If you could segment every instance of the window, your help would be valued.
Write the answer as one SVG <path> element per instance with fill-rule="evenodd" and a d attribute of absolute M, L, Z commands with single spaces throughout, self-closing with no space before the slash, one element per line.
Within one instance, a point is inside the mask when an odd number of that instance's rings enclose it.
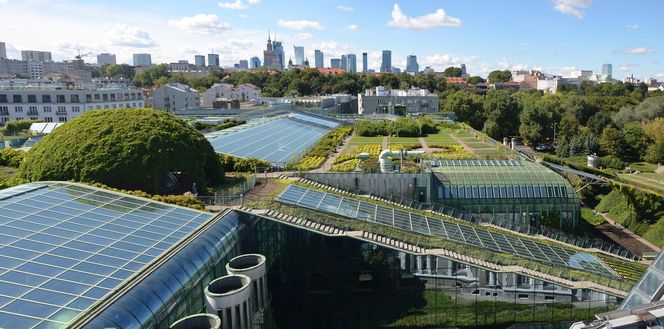
<path fill-rule="evenodd" d="M 564 186 L 560 186 L 560 190 L 562 198 L 563 197 L 567 197 L 567 192 L 565 187 Z"/>
<path fill-rule="evenodd" d="M 70 102 L 73 103 L 80 103 L 80 99 L 78 94 L 73 94 L 71 95 L 70 96 Z"/>
<path fill-rule="evenodd" d="M 66 95 L 56 95 L 56 102 L 59 103 L 66 103 L 65 96 Z"/>
<path fill-rule="evenodd" d="M 115 94 L 110 94 L 110 99 L 111 101 L 115 101 Z"/>
<path fill-rule="evenodd" d="M 444 195 L 444 191 L 443 193 L 444 187 L 442 186 L 438 186 L 437 191 L 437 197 L 438 199 L 442 199 Z"/>
<path fill-rule="evenodd" d="M 42 103 L 51 103 L 51 96 L 49 95 L 42 95 Z"/>
<path fill-rule="evenodd" d="M 459 198 L 463 198 L 465 197 L 464 188 L 463 186 L 459 186 L 458 189 L 458 196 Z"/>
<path fill-rule="evenodd" d="M 528 189 L 527 192 L 528 197 L 530 198 L 534 197 L 533 192 L 533 188 L 532 186 L 528 186 L 527 189 Z"/>
<path fill-rule="evenodd" d="M 53 122 L 53 121 L 52 117 L 46 117 L 44 118 L 45 122 Z"/>
<path fill-rule="evenodd" d="M 23 112 L 23 107 L 21 106 L 16 106 L 14 107 L 15 113 L 19 113 Z"/>
<path fill-rule="evenodd" d="M 474 198 L 478 198 L 479 196 L 478 188 L 477 186 L 473 186 L 472 189 L 472 193 L 473 193 L 472 197 Z"/>
<path fill-rule="evenodd" d="M 56 114 L 60 115 L 65 114 L 66 114 L 66 106 L 59 106 L 58 105 Z"/>
<path fill-rule="evenodd" d="M 58 117 L 58 121 L 61 122 L 67 122 L 67 117 Z"/>
<path fill-rule="evenodd" d="M 9 121 L 9 118 L 8 117 L 4 117 L 0 119 L 2 123 L 5 123 Z"/>
<path fill-rule="evenodd" d="M 500 187 L 500 198 L 508 198 L 507 189 L 505 186 L 501 186 L 503 187 Z M 510 195 L 509 197 L 511 197 Z"/>
<path fill-rule="evenodd" d="M 465 197 L 467 198 L 471 198 L 473 197 L 472 192 L 472 188 L 468 186 L 467 188 L 466 186 L 465 193 Z"/>
<path fill-rule="evenodd" d="M 28 115 L 38 115 L 37 108 L 37 106 L 29 106 L 28 111 Z"/>
<path fill-rule="evenodd" d="M 457 189 L 454 187 L 453 187 L 449 189 L 449 193 L 450 193 L 452 198 L 457 198 Z"/>
<path fill-rule="evenodd" d="M 43 108 L 43 112 L 46 113 L 50 113 L 52 109 L 51 106 L 44 106 Z"/>
<path fill-rule="evenodd" d="M 13 103 L 22 103 L 22 95 L 13 95 Z"/>
<path fill-rule="evenodd" d="M 96 100 L 100 100 L 100 94 L 94 94 L 94 99 Z"/>
<path fill-rule="evenodd" d="M 544 197 L 548 197 L 547 188 L 545 186 L 541 186 L 541 196 Z"/>
<path fill-rule="evenodd" d="M 560 190 L 559 186 L 554 186 L 554 196 L 556 197 L 560 197 Z"/>
<path fill-rule="evenodd" d="M 525 186 L 521 186 L 520 189 L 520 193 L 521 197 L 525 198 L 525 197 L 529 196 L 527 194 L 527 188 Z"/>
<path fill-rule="evenodd" d="M 86 94 L 86 102 L 92 102 L 92 95 L 90 94 Z"/>
<path fill-rule="evenodd" d="M 8 112 L 8 106 L 0 106 L 0 115 L 6 115 L 10 114 Z"/>
<path fill-rule="evenodd" d="M 509 186 L 506 188 L 507 192 L 507 196 L 508 198 L 512 198 L 514 197 L 513 195 L 513 191 L 514 191 L 512 187 L 510 186 Z"/>
<path fill-rule="evenodd" d="M 19 121 L 24 120 L 24 118 L 22 117 L 16 117 L 16 120 Z"/>
<path fill-rule="evenodd" d="M 449 188 L 445 188 L 444 190 L 445 194 L 445 198 L 449 199 L 451 196 L 451 192 L 453 191 Z"/>
<path fill-rule="evenodd" d="M 539 198 L 540 196 L 540 190 L 539 186 L 534 186 L 534 197 Z"/>
<path fill-rule="evenodd" d="M 80 107 L 78 106 L 72 106 L 72 112 L 80 112 Z"/>
<path fill-rule="evenodd" d="M 480 186 L 482 187 L 479 187 L 479 197 L 483 199 L 486 198 L 486 190 L 485 192 L 486 188 L 484 186 Z"/>
<path fill-rule="evenodd" d="M 493 197 L 496 198 L 501 198 L 500 189 L 500 187 L 496 186 L 494 186 L 493 189 Z"/>
<path fill-rule="evenodd" d="M 102 94 L 102 97 L 103 101 L 108 101 L 108 94 Z"/>
<path fill-rule="evenodd" d="M 37 101 L 37 96 L 35 95 L 27 95 L 28 103 L 36 103 Z"/>
<path fill-rule="evenodd" d="M 7 103 L 8 101 L 7 94 L 0 94 L 0 103 Z"/>

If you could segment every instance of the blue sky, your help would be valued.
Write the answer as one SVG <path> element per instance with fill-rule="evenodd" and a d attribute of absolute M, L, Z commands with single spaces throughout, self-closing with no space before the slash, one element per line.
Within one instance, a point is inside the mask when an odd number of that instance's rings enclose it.
<path fill-rule="evenodd" d="M 94 53 L 109 52 L 117 54 L 119 62 L 131 63 L 131 53 L 140 52 L 152 53 L 155 62 L 169 62 L 186 59 L 193 63 L 193 54 L 206 54 L 212 50 L 219 53 L 223 64 L 231 65 L 239 60 L 262 55 L 269 28 L 284 43 L 287 57 L 292 57 L 293 45 L 304 46 L 306 55 L 313 61 L 313 49 L 323 49 L 326 63 L 344 53 L 369 53 L 369 67 L 380 67 L 380 50 L 392 49 L 394 66 L 404 67 L 407 55 L 416 54 L 421 67 L 428 66 L 441 70 L 448 66 L 466 63 L 469 73 L 483 75 L 494 69 L 538 69 L 551 73 L 567 75 L 570 71 L 579 69 L 600 70 L 602 63 L 613 63 L 615 77 L 621 78 L 632 73 L 638 78 L 651 77 L 664 78 L 664 41 L 660 19 L 664 9 L 664 0 L 507 0 L 495 1 L 483 0 L 314 1 L 228 0 L 206 1 L 148 1 L 0 0 L 0 41 L 7 42 L 9 57 L 18 57 L 21 49 L 51 50 L 58 61 L 74 56 L 77 50 Z"/>

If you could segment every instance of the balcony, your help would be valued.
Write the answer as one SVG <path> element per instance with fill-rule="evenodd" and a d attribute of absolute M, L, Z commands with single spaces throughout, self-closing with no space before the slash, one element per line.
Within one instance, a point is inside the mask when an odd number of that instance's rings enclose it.
<path fill-rule="evenodd" d="M 37 116 L 39 115 L 38 111 L 34 110 L 29 110 L 27 113 L 28 116 Z"/>
<path fill-rule="evenodd" d="M 56 111 L 55 115 L 56 114 L 57 115 L 61 115 L 65 116 L 67 115 L 67 111 Z"/>

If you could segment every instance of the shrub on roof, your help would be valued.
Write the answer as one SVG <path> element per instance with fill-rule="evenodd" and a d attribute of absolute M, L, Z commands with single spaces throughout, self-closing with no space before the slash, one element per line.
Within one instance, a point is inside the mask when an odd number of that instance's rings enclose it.
<path fill-rule="evenodd" d="M 223 172 L 218 158 L 209 142 L 197 131 L 172 115 L 151 109 L 123 109 L 121 110 L 104 110 L 87 112 L 67 123 L 46 136 L 29 151 L 19 170 L 18 177 L 31 181 L 54 180 L 72 180 L 86 182 L 99 182 L 114 188 L 143 191 L 154 194 L 161 193 L 159 186 L 171 172 L 178 173 L 182 180 L 189 183 L 194 181 L 200 189 L 209 184 L 218 184 L 223 178 Z"/>

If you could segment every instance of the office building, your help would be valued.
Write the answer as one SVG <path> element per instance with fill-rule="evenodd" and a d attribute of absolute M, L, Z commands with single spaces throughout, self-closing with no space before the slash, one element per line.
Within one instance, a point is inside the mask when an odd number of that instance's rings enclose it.
<path fill-rule="evenodd" d="M 419 72 L 419 66 L 417 62 L 417 58 L 416 55 L 408 55 L 407 58 L 406 72 L 409 73 L 415 74 Z"/>
<path fill-rule="evenodd" d="M 21 53 L 22 60 L 27 61 L 39 61 L 48 62 L 52 61 L 51 52 L 43 51 L 26 50 L 22 50 Z"/>
<path fill-rule="evenodd" d="M 341 55 L 340 62 L 340 68 L 344 69 L 347 73 L 348 71 L 348 62 L 347 55 Z"/>
<path fill-rule="evenodd" d="M 178 62 L 174 63 L 169 63 L 169 70 L 172 72 L 186 72 L 190 70 L 190 66 L 191 66 L 187 60 L 179 60 Z"/>
<path fill-rule="evenodd" d="M 133 54 L 133 66 L 142 67 L 148 67 L 152 65 L 151 54 L 147 53 L 136 53 L 138 54 Z"/>
<path fill-rule="evenodd" d="M 612 64 L 606 63 L 602 65 L 602 75 L 610 77 L 612 76 Z"/>
<path fill-rule="evenodd" d="M 207 55 L 208 59 L 208 66 L 211 67 L 218 67 L 220 66 L 219 55 L 217 54 L 212 53 Z"/>
<path fill-rule="evenodd" d="M 295 61 L 295 65 L 303 65 L 304 63 L 304 47 L 300 46 L 294 46 L 294 53 Z"/>
<path fill-rule="evenodd" d="M 249 68 L 248 61 L 246 60 L 240 60 L 238 64 L 238 67 L 241 69 L 247 69 Z"/>
<path fill-rule="evenodd" d="M 12 120 L 42 120 L 46 122 L 66 122 L 89 110 L 104 109 L 139 108 L 144 107 L 143 95 L 140 90 L 131 88 L 119 88 L 97 89 L 93 86 L 69 87 L 62 84 L 31 84 L 27 83 L 19 85 L 15 84 L 4 86 L 0 84 L 0 122 L 6 122 Z"/>
<path fill-rule="evenodd" d="M 331 59 L 330 60 L 330 68 L 334 69 L 338 68 L 342 68 L 341 65 L 341 59 L 337 58 L 333 58 Z"/>
<path fill-rule="evenodd" d="M 283 42 L 277 41 L 275 36 L 275 41 L 273 41 L 273 48 L 275 52 L 276 52 L 280 62 L 280 66 L 282 70 L 285 68 L 285 55 L 282 43 Z"/>
<path fill-rule="evenodd" d="M 7 59 L 6 44 L 4 42 L 0 42 L 0 60 L 5 59 Z"/>
<path fill-rule="evenodd" d="M 392 71 L 391 50 L 383 50 L 382 53 L 382 61 L 380 69 L 381 74 L 382 73 L 388 73 Z"/>
<path fill-rule="evenodd" d="M 365 73 L 368 71 L 368 54 L 365 52 L 363 52 L 362 55 L 362 72 Z"/>
<path fill-rule="evenodd" d="M 105 53 L 101 53 L 97 55 L 97 63 L 98 65 L 111 64 L 117 64 L 116 60 L 116 56 L 115 54 Z"/>
<path fill-rule="evenodd" d="M 461 75 L 462 77 L 466 77 L 468 76 L 467 71 L 466 65 L 462 63 L 460 66 L 461 70 Z"/>
<path fill-rule="evenodd" d="M 357 64 L 356 55 L 354 54 L 348 54 L 346 57 L 347 62 L 346 65 L 346 71 L 350 73 L 356 73 L 357 71 Z"/>
<path fill-rule="evenodd" d="M 203 55 L 195 55 L 194 57 L 195 63 L 194 63 L 196 67 L 201 68 L 205 67 L 206 65 L 205 56 Z"/>
<path fill-rule="evenodd" d="M 381 113 L 403 115 L 407 114 L 426 113 L 434 113 L 438 112 L 439 106 L 438 96 L 425 89 L 421 89 L 414 87 L 408 90 L 395 89 L 387 90 L 382 85 L 372 89 L 366 89 L 365 92 L 358 95 L 358 114 L 368 114 Z"/>
<path fill-rule="evenodd" d="M 570 72 L 570 78 L 573 79 L 587 80 L 593 75 L 593 71 L 589 70 L 576 70 Z"/>
<path fill-rule="evenodd" d="M 199 92 L 196 90 L 184 84 L 178 83 L 169 83 L 153 91 L 153 106 L 155 109 L 162 110 L 169 112 L 173 112 L 178 110 L 182 110 L 200 107 Z"/>
<path fill-rule="evenodd" d="M 322 51 L 317 49 L 316 48 L 314 56 L 315 58 L 315 68 L 323 68 L 324 66 L 324 55 Z"/>
<path fill-rule="evenodd" d="M 255 57 L 251 57 L 249 63 L 249 68 L 251 69 L 255 69 L 261 67 L 261 61 L 258 57 L 254 56 Z"/>

